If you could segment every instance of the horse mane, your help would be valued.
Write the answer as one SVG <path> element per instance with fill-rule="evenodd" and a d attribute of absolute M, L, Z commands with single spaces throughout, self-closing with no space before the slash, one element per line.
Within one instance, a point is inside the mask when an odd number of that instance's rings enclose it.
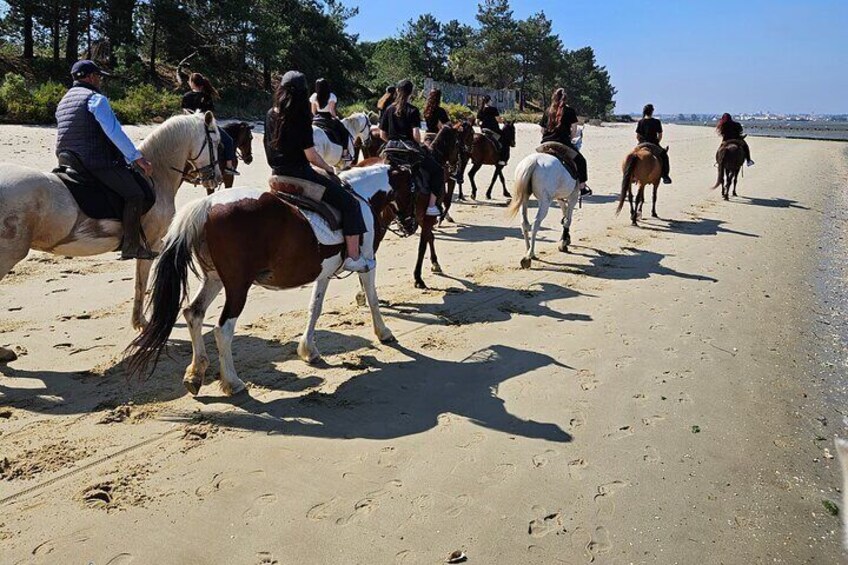
<path fill-rule="evenodd" d="M 456 136 L 456 131 L 450 127 L 442 127 L 439 131 L 430 146 L 431 150 L 443 157 L 446 157 L 447 150 L 449 149 L 448 144 L 452 142 L 455 144 Z"/>
<path fill-rule="evenodd" d="M 193 139 L 197 132 L 198 125 L 203 124 L 204 114 L 198 113 L 186 115 L 176 115 L 171 117 L 151 132 L 139 145 L 139 150 L 156 166 L 163 164 L 173 165 L 182 169 L 186 157 L 177 149 L 177 145 Z"/>

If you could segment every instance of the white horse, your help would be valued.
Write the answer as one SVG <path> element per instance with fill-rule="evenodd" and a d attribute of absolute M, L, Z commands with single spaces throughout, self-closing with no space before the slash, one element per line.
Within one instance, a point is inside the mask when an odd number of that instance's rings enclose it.
<path fill-rule="evenodd" d="M 549 154 L 533 153 L 521 160 L 516 168 L 513 189 L 513 199 L 507 212 L 513 218 L 521 209 L 522 215 L 522 230 L 527 251 L 520 263 L 522 268 L 529 268 L 535 256 L 535 245 L 538 229 L 548 212 L 552 202 L 557 201 L 562 209 L 563 217 L 561 221 L 563 228 L 562 237 L 559 243 L 559 250 L 566 253 L 571 242 L 570 227 L 574 210 L 579 198 L 578 183 L 557 158 Z M 527 216 L 528 202 L 532 192 L 539 204 L 532 230 Z"/>
<path fill-rule="evenodd" d="M 85 215 L 60 179 L 55 175 L 15 164 L 0 164 L 0 280 L 33 249 L 63 256 L 88 256 L 112 252 L 119 248 L 122 237 L 121 221 L 108 219 L 96 220 Z M 156 198 L 154 206 L 142 217 L 142 228 L 152 249 L 158 251 L 162 246 L 162 239 L 175 213 L 175 195 L 183 180 L 186 162 L 203 173 L 205 187 L 215 187 L 222 179 L 216 164 L 219 133 L 212 113 L 172 117 L 154 130 L 138 148 L 153 165 L 153 178 Z M 132 326 L 140 330 L 147 324 L 143 314 L 143 299 L 147 289 L 151 260 L 137 260 Z M 12 360 L 16 357 L 11 350 L 0 347 L 0 359 Z"/>
<path fill-rule="evenodd" d="M 313 139 L 316 150 L 327 163 L 338 170 L 345 170 L 351 166 L 351 162 L 342 159 L 343 150 L 342 146 L 331 142 L 323 129 L 313 125 Z M 340 120 L 350 135 L 348 143 L 348 152 L 352 159 L 355 150 L 354 141 L 358 138 L 363 146 L 369 144 L 372 135 L 371 122 L 367 114 L 360 111 Z"/>

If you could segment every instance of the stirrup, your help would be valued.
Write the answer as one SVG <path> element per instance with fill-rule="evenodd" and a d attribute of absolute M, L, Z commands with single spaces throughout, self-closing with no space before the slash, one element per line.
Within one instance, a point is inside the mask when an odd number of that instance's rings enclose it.
<path fill-rule="evenodd" d="M 224 167 L 224 172 L 233 176 L 239 176 L 242 174 L 236 170 L 236 169 L 228 167 Z"/>

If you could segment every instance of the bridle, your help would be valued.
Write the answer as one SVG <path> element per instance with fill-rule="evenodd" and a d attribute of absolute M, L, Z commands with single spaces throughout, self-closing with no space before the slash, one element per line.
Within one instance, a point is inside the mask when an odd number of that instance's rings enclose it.
<path fill-rule="evenodd" d="M 195 157 L 190 157 L 188 161 L 192 168 L 189 172 L 172 167 L 171 169 L 180 173 L 182 181 L 195 185 L 195 186 L 216 180 L 216 173 L 217 161 L 215 158 L 215 145 L 211 137 L 213 131 L 208 126 L 204 125 L 205 138 L 201 147 Z M 209 165 L 199 168 L 194 163 L 200 158 L 204 151 L 208 152 Z"/>
<path fill-rule="evenodd" d="M 237 144 L 236 149 L 236 155 L 238 159 L 247 164 L 249 164 L 245 158 L 243 150 L 240 148 L 240 144 Z M 253 137 L 252 133 L 248 127 L 247 132 L 248 138 L 248 142 L 252 143 Z M 249 156 L 252 162 L 252 150 Z M 250 143 L 247 145 L 250 146 Z"/>

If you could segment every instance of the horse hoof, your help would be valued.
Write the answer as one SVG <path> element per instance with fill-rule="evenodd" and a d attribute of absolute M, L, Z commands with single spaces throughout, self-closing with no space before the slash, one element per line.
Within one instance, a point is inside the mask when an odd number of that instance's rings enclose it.
<path fill-rule="evenodd" d="M 364 293 L 359 292 L 361 293 L 357 293 L 355 300 L 356 300 L 356 304 L 360 307 L 364 307 L 366 304 L 366 298 L 364 294 Z"/>
<path fill-rule="evenodd" d="M 440 274 L 443 272 L 442 269 L 438 263 L 433 263 L 431 267 L 431 270 L 433 273 Z"/>
<path fill-rule="evenodd" d="M 389 330 L 388 335 L 381 337 L 379 337 L 379 341 L 383 344 L 388 344 L 395 343 L 398 341 L 397 340 L 393 334 Z"/>
<path fill-rule="evenodd" d="M 568 253 L 568 245 L 565 241 L 561 241 L 558 246 L 559 251 L 564 253 Z"/>
<path fill-rule="evenodd" d="M 13 350 L 1 347 L 0 348 L 0 363 L 7 363 L 12 362 L 18 359 L 17 354 Z"/>
<path fill-rule="evenodd" d="M 220 382 L 220 386 L 223 393 L 227 396 L 232 396 L 240 393 L 245 391 L 246 389 L 244 382 L 236 378 L 233 384 L 231 384 L 222 377 Z"/>
<path fill-rule="evenodd" d="M 447 213 L 444 219 L 450 223 L 455 223 L 455 220 L 448 214 Z"/>
<path fill-rule="evenodd" d="M 524 269 L 529 269 L 532 263 L 532 259 L 528 257 L 525 257 L 521 259 L 520 264 L 521 268 Z"/>
<path fill-rule="evenodd" d="M 148 320 L 143 316 L 138 319 L 132 321 L 133 329 L 139 332 L 143 331 L 148 326 Z"/>
<path fill-rule="evenodd" d="M 427 285 L 425 284 L 423 280 L 418 280 L 417 282 L 416 280 L 414 285 L 416 289 L 428 289 Z"/>
<path fill-rule="evenodd" d="M 192 396 L 196 396 L 199 394 L 200 388 L 202 384 L 202 379 L 198 380 L 187 379 L 183 381 L 183 383 L 186 389 Z"/>
<path fill-rule="evenodd" d="M 486 199 L 491 201 L 492 197 L 490 193 L 486 193 Z"/>

